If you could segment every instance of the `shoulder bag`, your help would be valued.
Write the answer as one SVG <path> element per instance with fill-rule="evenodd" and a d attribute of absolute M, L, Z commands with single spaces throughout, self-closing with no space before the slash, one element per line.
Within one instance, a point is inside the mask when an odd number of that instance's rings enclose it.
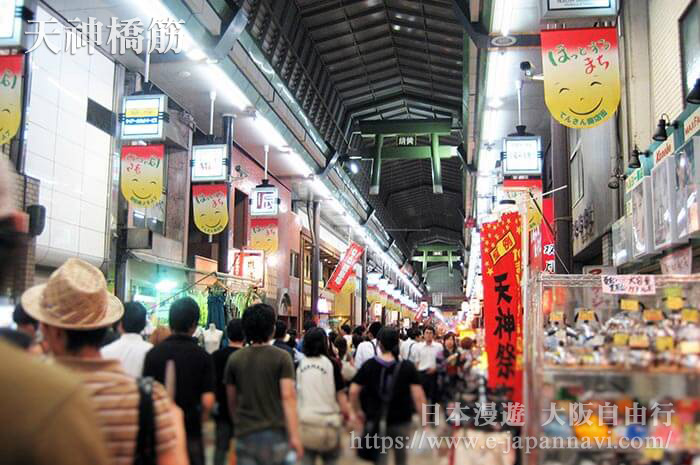
<path fill-rule="evenodd" d="M 155 433 L 155 412 L 152 395 L 153 389 L 153 378 L 149 377 L 143 377 L 136 380 L 138 385 L 139 395 L 138 433 L 134 459 L 134 465 L 156 465 L 157 461 Z"/>

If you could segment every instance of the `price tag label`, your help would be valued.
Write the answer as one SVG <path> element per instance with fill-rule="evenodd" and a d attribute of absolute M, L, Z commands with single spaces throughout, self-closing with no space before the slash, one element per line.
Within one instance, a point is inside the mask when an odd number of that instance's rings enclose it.
<path fill-rule="evenodd" d="M 629 341 L 629 347 L 639 349 L 644 349 L 649 347 L 649 340 L 648 335 L 640 334 L 630 336 Z"/>
<path fill-rule="evenodd" d="M 682 354 L 695 354 L 700 353 L 700 341 L 682 341 L 680 344 L 680 350 Z"/>
<path fill-rule="evenodd" d="M 643 312 L 643 320 L 646 322 L 653 322 L 662 321 L 664 317 L 663 313 L 661 310 L 657 309 L 648 309 Z"/>
<path fill-rule="evenodd" d="M 683 309 L 681 314 L 681 318 L 683 322 L 694 323 L 698 323 L 698 310 L 692 309 Z"/>
<path fill-rule="evenodd" d="M 613 337 L 613 345 L 618 347 L 625 346 L 626 346 L 629 339 L 629 335 L 625 333 L 615 333 Z"/>
<path fill-rule="evenodd" d="M 621 299 L 620 304 L 621 309 L 624 311 L 635 312 L 639 311 L 639 302 L 636 300 L 625 299 Z"/>
<path fill-rule="evenodd" d="M 550 321 L 553 322 L 561 322 L 565 319 L 564 318 L 563 312 L 559 311 L 555 311 L 550 314 Z"/>
<path fill-rule="evenodd" d="M 668 297 L 666 301 L 666 305 L 669 310 L 679 310 L 683 308 L 684 303 L 684 299 L 681 297 Z"/>
<path fill-rule="evenodd" d="M 656 295 L 656 290 L 655 277 L 652 275 L 603 275 L 601 278 L 603 293 L 617 295 Z"/>
<path fill-rule="evenodd" d="M 673 350 L 674 345 L 674 341 L 672 336 L 661 336 L 656 338 L 655 342 L 656 350 L 660 352 L 664 351 Z"/>
<path fill-rule="evenodd" d="M 596 320 L 595 313 L 593 310 L 580 310 L 578 314 L 578 320 L 581 321 L 594 321 Z"/>
<path fill-rule="evenodd" d="M 666 298 L 679 297 L 683 297 L 683 289 L 680 287 L 670 287 L 664 289 L 664 295 Z"/>

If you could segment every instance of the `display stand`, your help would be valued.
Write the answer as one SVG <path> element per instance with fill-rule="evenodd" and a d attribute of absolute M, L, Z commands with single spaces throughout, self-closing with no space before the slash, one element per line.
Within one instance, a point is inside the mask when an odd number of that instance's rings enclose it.
<path fill-rule="evenodd" d="M 525 308 L 525 421 L 522 436 L 538 439 L 538 446 L 543 437 L 556 437 L 544 425 L 542 414 L 555 402 L 562 407 L 573 402 L 612 403 L 626 406 L 632 398 L 641 403 L 672 399 L 679 418 L 674 417 L 674 426 L 670 428 L 670 447 L 653 450 L 649 448 L 620 450 L 607 447 L 586 449 L 569 447 L 565 442 L 563 447 L 538 447 L 527 454 L 522 451 L 522 463 L 576 465 L 586 458 L 595 463 L 619 463 L 625 455 L 640 463 L 665 460 L 679 464 L 679 454 L 700 451 L 700 408 L 700 345 L 696 306 L 700 299 L 700 276 L 654 276 L 655 295 L 612 295 L 603 293 L 602 276 L 538 274 L 528 282 L 529 296 Z M 610 435 L 614 439 L 629 434 L 652 436 L 661 429 L 658 422 L 643 428 L 635 424 L 633 431 L 618 422 L 612 422 L 601 429 L 569 430 L 571 436 L 581 438 L 587 435 Z M 567 336 L 567 324 L 575 327 L 580 337 Z M 636 326 L 625 326 L 631 320 L 637 322 Z M 597 308 L 590 308 L 591 302 L 599 302 Z M 553 350 L 553 341 L 563 341 Z M 560 431 L 561 438 L 567 435 L 566 431 Z"/>

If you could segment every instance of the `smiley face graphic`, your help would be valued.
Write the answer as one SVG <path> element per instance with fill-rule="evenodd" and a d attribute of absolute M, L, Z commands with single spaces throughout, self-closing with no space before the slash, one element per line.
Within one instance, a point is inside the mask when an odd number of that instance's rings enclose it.
<path fill-rule="evenodd" d="M 162 199 L 163 183 L 163 161 L 162 156 L 146 151 L 143 153 L 128 153 L 122 156 L 122 164 L 121 168 L 122 182 L 121 181 L 122 192 L 126 199 L 135 206 L 144 207 L 149 207 L 154 205 Z M 136 149 L 145 149 L 141 146 Z"/>
<path fill-rule="evenodd" d="M 605 122 L 613 116 L 620 102 L 620 82 L 618 62 L 617 41 L 614 29 L 597 29 L 599 30 L 552 31 L 542 32 L 542 59 L 544 74 L 545 101 L 552 117 L 567 127 L 582 129 L 592 128 Z"/>
<path fill-rule="evenodd" d="M 8 56 L 4 58 L 0 58 L 0 145 L 8 143 L 17 133 L 19 129 L 21 120 L 22 88 L 21 71 L 21 57 L 12 56 Z M 3 63 L 7 60 L 7 64 Z M 6 66 L 4 69 L 2 65 Z"/>
<path fill-rule="evenodd" d="M 193 217 L 195 224 L 199 230 L 206 234 L 210 235 L 217 234 L 224 230 L 228 223 L 228 218 L 226 195 L 226 187 L 223 185 L 195 185 L 192 187 L 193 193 Z"/>

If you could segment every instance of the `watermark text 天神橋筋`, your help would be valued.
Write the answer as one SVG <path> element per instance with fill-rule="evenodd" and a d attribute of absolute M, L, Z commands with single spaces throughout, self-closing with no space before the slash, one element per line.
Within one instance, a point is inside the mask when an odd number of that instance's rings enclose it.
<path fill-rule="evenodd" d="M 169 18 L 155 18 L 151 20 L 150 24 L 146 24 L 139 18 L 121 20 L 115 17 L 110 18 L 110 22 L 107 26 L 92 16 L 85 21 L 76 18 L 65 25 L 53 17 L 45 20 L 30 20 L 29 23 L 36 26 L 26 31 L 27 35 L 35 36 L 35 41 L 27 51 L 28 54 L 43 45 L 50 51 L 57 55 L 61 51 L 74 55 L 79 50 L 86 47 L 88 54 L 93 54 L 96 49 L 104 46 L 112 55 L 122 55 L 131 50 L 136 54 L 147 53 L 158 53 L 162 54 L 170 52 L 179 53 L 183 51 L 183 28 L 184 20 Z"/>

